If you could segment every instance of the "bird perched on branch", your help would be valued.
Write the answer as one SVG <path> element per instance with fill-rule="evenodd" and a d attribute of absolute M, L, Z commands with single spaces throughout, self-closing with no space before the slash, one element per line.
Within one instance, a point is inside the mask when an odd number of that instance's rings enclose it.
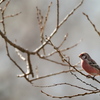
<path fill-rule="evenodd" d="M 82 53 L 78 56 L 81 58 L 81 65 L 85 71 L 91 75 L 96 76 L 96 75 L 100 75 L 100 66 L 92 59 L 88 53 Z"/>

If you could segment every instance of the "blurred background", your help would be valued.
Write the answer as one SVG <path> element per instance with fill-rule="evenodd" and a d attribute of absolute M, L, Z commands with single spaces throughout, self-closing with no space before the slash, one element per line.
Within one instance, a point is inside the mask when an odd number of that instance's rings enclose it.
<path fill-rule="evenodd" d="M 57 33 L 52 39 L 53 43 L 57 46 L 60 44 L 63 39 L 65 34 L 68 33 L 68 37 L 66 42 L 62 47 L 62 48 L 66 48 L 71 46 L 73 45 L 82 39 L 82 42 L 77 46 L 63 53 L 65 54 L 71 58 L 71 64 L 75 64 L 81 60 L 77 57 L 81 52 L 85 52 L 89 53 L 94 60 L 100 65 L 100 39 L 99 35 L 95 32 L 92 26 L 85 16 L 81 13 L 84 12 L 89 15 L 89 16 L 91 20 L 96 26 L 99 32 L 100 26 L 99 19 L 100 21 L 100 0 L 85 0 L 82 6 L 71 16 L 70 17 L 61 27 Z M 46 14 L 48 6 L 52 1 L 53 3 L 51 7 L 49 16 L 48 21 L 46 25 L 45 34 L 49 36 L 50 34 L 54 29 L 56 25 L 56 0 L 12 0 L 7 8 L 5 15 L 9 15 L 14 14 L 19 12 L 23 12 L 19 15 L 11 18 L 7 18 L 5 21 L 6 25 L 6 29 L 8 38 L 12 41 L 17 40 L 17 44 L 31 51 L 35 50 L 39 45 L 40 47 L 40 34 L 39 27 L 37 19 L 36 11 L 36 7 L 37 7 L 42 10 L 41 11 L 43 16 Z M 17 67 L 10 61 L 6 54 L 6 53 L 4 41 L 0 36 L 0 100 L 49 100 L 53 99 L 41 93 L 41 89 L 48 93 L 52 95 L 58 96 L 71 95 L 79 93 L 85 92 L 65 85 L 49 88 L 40 88 L 34 87 L 23 78 L 18 78 L 17 75 L 21 73 Z M 36 66 L 38 66 L 39 76 L 45 75 L 66 70 L 66 67 L 49 62 L 38 58 L 37 56 L 33 56 L 32 58 L 33 70 L 35 70 Z M 87 87 L 86 85 L 82 83 L 69 73 L 65 73 L 67 74 L 62 74 L 55 76 L 35 81 L 34 84 L 39 85 L 49 85 L 53 84 L 66 82 L 70 83 L 75 84 L 82 87 Z M 78 5 L 81 0 L 60 0 L 60 21 L 62 21 L 65 16 L 73 9 Z M 12 58 L 26 71 L 26 67 L 24 62 L 20 60 L 18 56 L 15 52 L 14 48 L 10 47 L 9 47 Z M 84 97 L 71 98 L 71 100 L 82 100 L 86 99 L 93 100 L 100 100 L 100 95 L 98 94 L 93 94 L 95 95 L 82 96 Z M 100 88 L 100 84 L 98 84 L 90 79 L 87 79 L 79 74 L 79 77 L 88 82 L 99 88 Z M 61 60 L 57 55 L 50 58 L 59 61 Z M 48 53 L 49 53 L 53 50 L 49 48 L 51 47 L 46 47 L 47 54 Z M 98 75 L 97 79 L 100 80 L 100 78 Z M 1 29 L 2 31 L 2 25 L 0 25 Z M 1 5 L 3 7 L 5 3 Z M 22 55 L 26 56 L 25 54 Z M 1 14 L 0 17 L 1 19 Z M 54 99 L 57 100 L 59 99 Z"/>

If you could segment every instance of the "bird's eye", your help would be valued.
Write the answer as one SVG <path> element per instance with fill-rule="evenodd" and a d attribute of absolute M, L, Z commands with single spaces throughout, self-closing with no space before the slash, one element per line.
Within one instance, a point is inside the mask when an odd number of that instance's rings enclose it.
<path fill-rule="evenodd" d="M 83 59 L 87 59 L 87 56 L 83 54 L 82 57 Z"/>
<path fill-rule="evenodd" d="M 85 54 L 81 54 L 80 58 L 81 57 L 83 59 L 87 59 L 87 56 Z"/>
<path fill-rule="evenodd" d="M 83 53 L 81 56 L 85 56 Z"/>

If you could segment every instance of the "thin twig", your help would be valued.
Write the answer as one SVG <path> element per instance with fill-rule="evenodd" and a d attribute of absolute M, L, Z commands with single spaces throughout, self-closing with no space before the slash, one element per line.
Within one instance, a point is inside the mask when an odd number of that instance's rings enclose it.
<path fill-rule="evenodd" d="M 57 29 L 59 25 L 59 0 L 57 0 Z"/>
<path fill-rule="evenodd" d="M 78 45 L 81 41 L 80 39 L 80 41 L 72 46 L 62 49 L 59 50 L 62 52 L 63 52 L 71 49 Z M 44 55 L 44 57 L 49 57 L 55 54 L 56 52 L 57 54 L 57 50 L 56 50 L 52 52 L 47 55 Z M 60 46 L 62 45 L 58 46 L 59 49 Z"/>
<path fill-rule="evenodd" d="M 71 98 L 75 97 L 88 95 L 93 94 L 99 93 L 100 91 L 95 91 L 95 90 L 91 92 L 87 92 L 80 94 L 73 95 L 69 96 L 54 96 L 47 93 L 41 90 L 41 94 L 42 93 L 50 97 L 55 98 L 60 98 L 58 99 L 67 98 Z"/>
<path fill-rule="evenodd" d="M 54 30 L 50 35 L 48 39 L 49 40 L 47 40 L 41 45 L 32 52 L 21 47 L 17 45 L 12 42 L 5 36 L 4 35 L 0 30 L 0 36 L 1 34 L 2 38 L 4 38 L 4 40 L 5 40 L 12 46 L 18 49 L 23 52 L 33 54 L 33 55 L 40 51 L 49 41 L 55 34 L 56 33 L 58 29 L 56 27 Z M 66 20 L 67 22 L 67 20 L 76 10 L 77 9 L 81 6 L 84 0 L 82 0 L 80 4 L 79 2 L 79 6 L 78 4 L 77 7 L 73 8 L 75 9 L 71 11 L 64 19 L 59 25 L 59 28 Z"/>
<path fill-rule="evenodd" d="M 94 29 L 98 34 L 100 37 L 100 33 L 96 28 L 95 24 L 93 24 L 88 15 L 83 12 L 83 15 L 85 15 L 89 22 L 90 22 Z"/>
<path fill-rule="evenodd" d="M 9 41 L 8 37 L 5 36 L 1 30 L 0 29 L 0 34 L 5 41 L 7 41 L 7 43 L 9 43 L 12 47 L 16 48 L 22 52 L 25 53 L 29 53 L 35 55 L 37 53 L 33 51 L 34 52 L 28 51 L 30 50 L 25 49 L 22 47 L 16 44 L 10 40 Z"/>
<path fill-rule="evenodd" d="M 22 60 L 26 62 L 26 58 L 22 56 L 22 55 L 19 51 L 19 50 L 15 48 L 15 50 L 17 54 L 20 58 Z"/>
<path fill-rule="evenodd" d="M 43 34 L 46 26 L 46 24 L 49 16 L 51 5 L 52 5 L 52 1 L 48 7 L 48 10 L 44 20 L 43 30 Z"/>
<path fill-rule="evenodd" d="M 5 7 L 0 9 L 1 11 L 1 15 L 2 19 L 1 20 L 3 21 L 1 21 L 3 28 L 4 35 L 6 35 L 6 30 L 5 25 L 4 14 L 5 16 L 5 11 L 7 7 L 10 2 L 10 1 L 11 0 L 7 1 L 6 5 L 4 6 Z"/>
<path fill-rule="evenodd" d="M 29 72 L 32 76 L 33 78 L 34 76 L 34 75 L 31 62 L 30 55 L 31 54 L 27 53 L 27 61 L 28 63 L 27 68 L 29 71 Z"/>
<path fill-rule="evenodd" d="M 71 67 L 79 73 L 84 76 L 87 77 L 87 75 L 86 75 L 80 71 L 75 67 L 72 65 L 70 64 L 72 63 L 68 62 L 65 58 L 64 61 L 68 63 L 70 67 Z M 94 80 L 99 83 L 100 83 L 100 81 L 95 78 L 91 76 L 90 78 L 93 80 Z M 62 57 L 62 59 L 63 59 L 63 58 Z"/>
<path fill-rule="evenodd" d="M 61 43 L 58 47 L 59 48 L 63 45 L 66 40 L 68 36 L 68 35 L 67 33 L 64 37 L 63 41 Z"/>
<path fill-rule="evenodd" d="M 55 61 L 55 60 L 50 59 L 43 57 L 39 57 L 43 59 L 54 63 L 57 64 L 64 66 L 68 66 L 68 64 L 63 63 Z"/>
<path fill-rule="evenodd" d="M 31 80 L 30 81 L 30 82 L 34 81 L 45 78 L 57 75 L 64 73 L 68 73 L 70 71 L 68 70 L 66 71 L 62 71 L 60 72 L 47 75 L 36 78 L 35 78 Z M 74 70 L 72 69 L 72 71 L 76 71 Z"/>
<path fill-rule="evenodd" d="M 64 18 L 65 19 L 61 21 L 58 27 L 61 27 L 62 26 L 64 22 L 66 22 L 71 15 L 82 5 L 84 0 L 82 0 L 70 13 Z M 48 40 L 47 40 L 40 46 L 36 49 L 35 50 L 34 52 L 39 52 L 50 40 L 56 33 L 58 30 L 58 28 L 55 28 L 53 32 L 52 32 L 48 38 Z"/>
<path fill-rule="evenodd" d="M 7 8 L 10 2 L 10 0 L 8 0 L 6 4 L 2 10 L 4 13 Z"/>
<path fill-rule="evenodd" d="M 43 88 L 54 87 L 60 85 L 68 85 L 72 87 L 76 87 L 76 88 L 88 91 L 95 91 L 90 89 L 85 88 L 75 85 L 73 85 L 69 83 L 59 83 L 55 84 L 46 86 L 41 86 L 39 85 L 40 86 L 36 85 L 33 86 Z"/>
<path fill-rule="evenodd" d="M 37 11 L 37 19 L 39 24 L 40 30 L 40 40 L 42 45 L 45 40 L 44 36 L 44 32 L 48 18 L 50 12 L 50 8 L 52 4 L 52 1 L 48 7 L 48 10 L 46 16 L 44 17 L 43 15 L 42 17 L 41 10 L 38 9 L 38 7 L 36 7 Z M 44 46 L 42 49 L 43 51 L 44 56 L 46 54 L 45 51 Z"/>
<path fill-rule="evenodd" d="M 59 27 L 66 21 L 67 21 L 70 16 L 73 15 L 74 12 L 83 4 L 84 0 L 82 0 L 70 13 L 64 18 L 65 19 L 60 22 Z"/>
<path fill-rule="evenodd" d="M 10 55 L 7 42 L 5 40 L 7 54 L 9 58 L 17 67 L 17 69 L 18 67 L 23 74 L 23 76 L 29 83 L 31 83 L 27 77 L 25 76 L 27 76 L 25 72 L 23 70 L 16 62 L 16 61 L 13 60 Z M 22 75 L 18 75 L 18 77 L 22 76 Z"/>
<path fill-rule="evenodd" d="M 70 70 L 71 74 L 75 76 L 76 78 L 77 79 L 83 83 L 97 90 L 100 90 L 100 89 L 99 89 L 91 84 L 88 83 L 84 81 L 75 74 Z"/>
<path fill-rule="evenodd" d="M 10 15 L 4 16 L 4 18 L 8 18 L 17 16 L 18 15 L 22 13 L 20 12 L 18 12 L 18 13 Z"/>

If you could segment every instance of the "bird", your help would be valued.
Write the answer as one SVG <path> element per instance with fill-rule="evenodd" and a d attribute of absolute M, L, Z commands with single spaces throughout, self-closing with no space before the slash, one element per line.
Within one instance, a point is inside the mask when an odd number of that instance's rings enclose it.
<path fill-rule="evenodd" d="M 83 53 L 80 54 L 79 57 L 81 60 L 81 65 L 82 67 L 88 74 L 93 76 L 94 77 L 98 75 L 100 75 L 100 66 L 92 59 L 88 53 L 83 52 Z"/>

